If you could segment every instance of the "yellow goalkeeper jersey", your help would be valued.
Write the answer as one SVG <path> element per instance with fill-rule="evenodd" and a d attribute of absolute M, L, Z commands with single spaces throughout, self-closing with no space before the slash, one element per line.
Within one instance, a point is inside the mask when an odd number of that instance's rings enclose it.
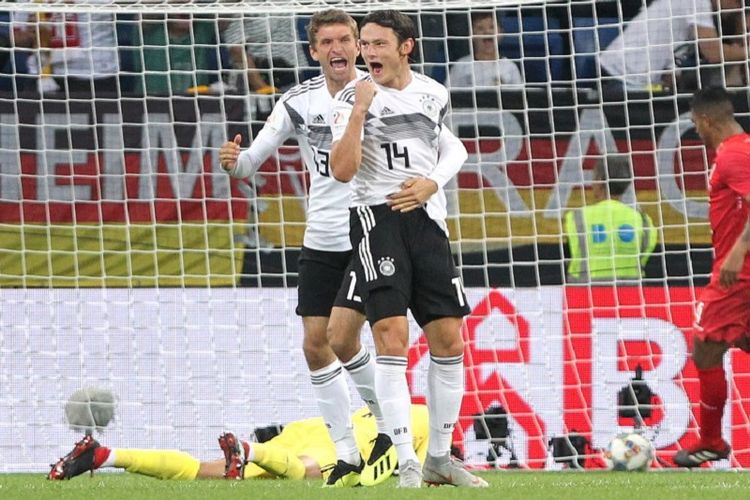
<path fill-rule="evenodd" d="M 275 445 L 282 446 L 297 456 L 307 456 L 315 460 L 323 470 L 334 465 L 337 459 L 334 444 L 330 438 L 328 431 L 322 418 L 318 417 L 293 422 L 284 427 L 283 431 L 271 440 Z M 362 456 L 366 461 L 369 456 L 378 432 L 375 418 L 366 407 L 358 410 L 352 415 L 352 420 L 356 442 Z M 420 461 L 424 462 L 427 451 L 429 431 L 428 411 L 426 405 L 412 405 L 411 411 L 412 421 L 412 431 L 414 448 Z"/>

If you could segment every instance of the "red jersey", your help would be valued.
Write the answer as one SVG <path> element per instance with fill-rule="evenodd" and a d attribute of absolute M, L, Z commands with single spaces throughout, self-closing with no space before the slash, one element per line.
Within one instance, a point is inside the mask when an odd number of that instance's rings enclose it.
<path fill-rule="evenodd" d="M 715 161 L 709 180 L 709 219 L 712 232 L 712 242 L 715 253 L 711 282 L 718 282 L 720 266 L 743 231 L 750 216 L 750 205 L 746 200 L 750 192 L 750 134 L 741 133 L 732 136 L 723 141 L 717 149 Z M 750 253 L 747 253 L 742 271 L 738 277 L 750 280 Z"/>

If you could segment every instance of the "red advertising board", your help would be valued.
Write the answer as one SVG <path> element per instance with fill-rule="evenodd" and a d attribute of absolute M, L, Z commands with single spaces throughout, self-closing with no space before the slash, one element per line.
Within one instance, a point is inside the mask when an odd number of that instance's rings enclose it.
<path fill-rule="evenodd" d="M 553 437 L 574 432 L 582 434 L 592 443 L 587 468 L 604 466 L 596 454 L 618 433 L 632 428 L 634 420 L 619 418 L 617 412 L 617 393 L 633 377 L 636 366 L 642 367 L 644 378 L 654 393 L 652 415 L 645 420 L 646 433 L 654 442 L 659 457 L 669 459 L 676 450 L 694 443 L 696 439 L 699 395 L 696 370 L 689 356 L 692 342 L 693 307 L 700 290 L 687 287 L 600 287 L 545 288 L 532 291 L 486 289 L 483 297 L 469 298 L 475 306 L 464 327 L 466 370 L 466 392 L 455 437 L 460 443 L 473 441 L 473 416 L 494 404 L 500 404 L 509 412 L 516 451 L 522 463 L 532 468 L 545 468 L 549 459 L 548 442 Z M 750 366 L 743 352 L 732 350 L 726 361 L 730 395 L 723 426 L 725 438 L 734 446 L 733 458 L 723 466 L 750 467 L 750 436 L 748 432 L 750 408 Z M 428 351 L 425 339 L 422 335 L 410 350 L 410 379 L 415 401 L 425 401 L 425 394 L 420 394 L 418 371 Z M 488 327 L 495 338 L 503 339 L 496 349 L 488 349 L 481 330 Z M 551 305 L 545 320 L 540 321 L 539 303 Z M 524 309 L 530 297 L 533 305 Z"/>

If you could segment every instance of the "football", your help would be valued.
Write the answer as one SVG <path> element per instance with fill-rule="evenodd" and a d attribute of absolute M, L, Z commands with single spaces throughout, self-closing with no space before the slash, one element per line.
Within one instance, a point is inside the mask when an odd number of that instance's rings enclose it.
<path fill-rule="evenodd" d="M 113 418 L 117 402 L 115 396 L 110 390 L 106 389 L 91 387 L 76 390 L 69 398 L 64 408 L 66 420 L 71 428 L 76 431 L 82 431 L 90 434 L 95 430 L 101 432 L 109 423 Z"/>
<path fill-rule="evenodd" d="M 605 452 L 604 457 L 609 470 L 620 471 L 644 471 L 648 469 L 654 460 L 654 449 L 652 443 L 638 433 L 631 433 L 627 434 L 621 434 L 613 438 L 610 442 Z"/>

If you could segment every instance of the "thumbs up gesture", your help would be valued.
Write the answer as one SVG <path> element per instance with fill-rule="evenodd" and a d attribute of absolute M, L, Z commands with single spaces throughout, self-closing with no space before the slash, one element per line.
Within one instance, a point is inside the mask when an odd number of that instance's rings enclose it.
<path fill-rule="evenodd" d="M 240 145 L 242 141 L 242 137 L 241 134 L 237 134 L 232 141 L 228 141 L 223 144 L 220 149 L 219 155 L 221 167 L 228 172 L 232 171 L 236 166 L 237 161 L 240 151 Z"/>

